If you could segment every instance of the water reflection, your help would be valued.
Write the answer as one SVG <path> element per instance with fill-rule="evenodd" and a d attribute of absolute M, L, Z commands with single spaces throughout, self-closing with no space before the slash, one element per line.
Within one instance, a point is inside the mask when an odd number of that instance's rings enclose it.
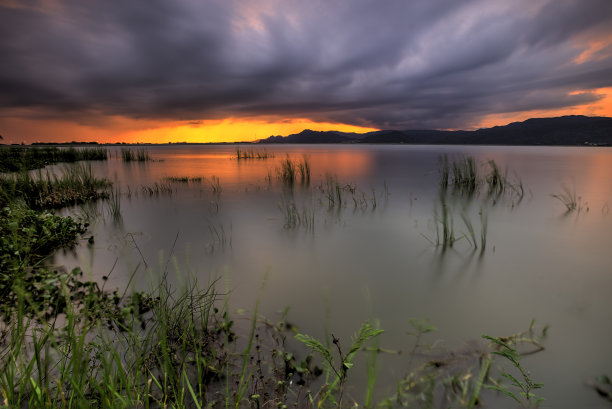
<path fill-rule="evenodd" d="M 608 209 L 612 200 L 612 153 L 609 149 L 488 147 L 348 146 L 267 146 L 274 157 L 260 160 L 236 160 L 234 146 L 150 147 L 151 162 L 122 163 L 119 159 L 92 165 L 97 175 L 115 179 L 121 190 L 120 205 L 122 223 L 115 223 L 104 202 L 78 210 L 92 221 L 93 245 L 83 242 L 76 254 L 58 254 L 56 263 L 70 267 L 79 265 L 100 281 L 106 275 L 106 288 L 148 288 L 160 272 L 169 271 L 169 279 L 181 282 L 191 273 L 205 282 L 223 276 L 223 287 L 231 291 L 230 304 L 238 309 L 253 306 L 265 273 L 270 272 L 260 312 L 272 317 L 285 306 L 291 306 L 290 319 L 313 336 L 322 336 L 326 326 L 347 340 L 366 318 L 377 317 L 386 331 L 385 347 L 405 350 L 408 317 L 427 318 L 440 329 L 438 336 L 450 347 L 486 333 L 503 335 L 523 329 L 536 316 L 539 322 L 551 324 L 551 347 L 528 363 L 537 379 L 544 379 L 551 407 L 581 406 L 587 402 L 598 403 L 590 391 L 581 389 L 584 375 L 608 371 L 612 364 L 605 341 L 611 337 L 612 308 L 609 290 L 612 286 L 610 246 L 612 222 Z M 451 180 L 445 190 L 440 187 L 439 158 L 448 155 L 449 167 L 454 159 L 472 157 L 474 166 L 485 179 L 491 173 L 490 159 L 513 186 L 522 181 L 523 193 L 511 186 L 502 192 L 489 190 L 486 180 L 470 193 L 455 189 Z M 277 179 L 277 170 L 286 156 L 298 161 L 307 156 L 311 171 L 310 184 L 295 183 L 291 188 Z M 575 181 L 576 191 L 589 205 L 589 211 L 574 212 L 562 220 L 563 208 L 552 196 L 567 180 Z M 171 185 L 171 194 L 147 195 L 142 186 L 151 188 L 157 183 Z M 170 177 L 202 178 L 185 183 L 168 181 Z M 367 287 L 372 302 L 367 307 L 362 290 Z M 323 301 L 324 289 L 330 294 L 327 306 Z M 325 325 L 326 309 L 330 311 L 329 323 Z M 390 361 L 388 370 L 400 371 Z"/>

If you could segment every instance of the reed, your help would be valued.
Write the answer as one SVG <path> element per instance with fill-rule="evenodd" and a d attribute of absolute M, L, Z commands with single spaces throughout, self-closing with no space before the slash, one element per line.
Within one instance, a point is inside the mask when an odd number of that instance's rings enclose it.
<path fill-rule="evenodd" d="M 90 161 L 107 160 L 107 152 L 105 148 L 82 148 L 70 147 L 66 148 L 50 147 L 6 147 L 0 146 L 0 172 L 14 172 L 37 169 L 48 165 L 65 162 Z"/>
<path fill-rule="evenodd" d="M 223 189 L 222 188 L 219 177 L 213 175 L 212 177 L 211 175 L 210 185 L 212 193 L 216 195 L 220 195 L 221 194 Z"/>
<path fill-rule="evenodd" d="M 274 158 L 274 154 L 267 152 L 266 149 L 259 151 L 255 151 L 253 148 L 249 149 L 241 149 L 238 145 L 236 148 L 236 154 L 235 158 L 238 160 L 259 159 L 260 160 L 265 159 Z"/>
<path fill-rule="evenodd" d="M 279 168 L 277 168 L 277 179 L 287 186 L 292 187 L 297 182 L 307 186 L 310 184 L 311 172 L 310 164 L 307 156 L 303 156 L 301 161 L 291 159 L 288 154 L 285 159 L 282 160 Z"/>
<path fill-rule="evenodd" d="M 33 173 L 23 171 L 19 173 L 10 175 L 4 174 L 0 176 L 0 204 L 9 202 L 17 199 L 22 200 L 32 209 L 57 208 L 83 203 L 87 201 L 103 198 L 107 196 L 106 190 L 110 184 L 109 180 L 94 178 L 90 163 L 77 163 L 70 165 L 66 165 L 62 168 L 60 177 L 47 171 L 44 175 L 41 170 Z"/>
<path fill-rule="evenodd" d="M 197 177 L 177 176 L 172 176 L 164 178 L 166 181 L 176 183 L 198 183 L 202 181 L 202 177 Z"/>
<path fill-rule="evenodd" d="M 581 197 L 577 195 L 575 190 L 571 189 L 566 186 L 563 186 L 563 191 L 558 194 L 551 194 L 551 196 L 560 201 L 565 207 L 567 214 L 574 211 L 578 211 L 582 210 L 581 201 Z"/>
<path fill-rule="evenodd" d="M 151 161 L 152 159 L 149 154 L 147 150 L 143 148 L 132 149 L 126 148 L 121 148 L 121 155 L 123 162 L 131 162 L 135 161 L 138 162 L 142 162 Z"/>
<path fill-rule="evenodd" d="M 146 196 L 161 196 L 163 195 L 168 196 L 172 196 L 174 192 L 174 188 L 169 184 L 165 183 L 160 183 L 156 182 L 150 186 L 143 185 L 141 188 L 141 192 Z"/>
<path fill-rule="evenodd" d="M 114 220 L 119 220 L 121 217 L 121 193 L 119 188 L 114 188 L 116 189 L 111 190 L 108 198 L 107 203 L 109 213 Z"/>

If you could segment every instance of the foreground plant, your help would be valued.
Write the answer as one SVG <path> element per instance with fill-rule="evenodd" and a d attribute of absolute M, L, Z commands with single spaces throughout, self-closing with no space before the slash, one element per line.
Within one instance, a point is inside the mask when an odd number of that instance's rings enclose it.
<path fill-rule="evenodd" d="M 347 353 L 343 353 L 340 343 L 340 340 L 332 335 L 332 342 L 337 352 L 337 359 L 334 359 L 334 354 L 331 347 L 323 345 L 321 342 L 311 336 L 303 334 L 298 334 L 294 337 L 316 352 L 319 353 L 326 363 L 326 367 L 327 380 L 323 390 L 325 391 L 319 398 L 318 406 L 329 401 L 340 409 L 342 406 L 344 385 L 347 379 L 348 371 L 352 368 L 355 355 L 364 345 L 370 339 L 376 337 L 385 331 L 373 328 L 370 323 L 364 323 L 355 337 Z M 337 401 L 332 394 L 337 390 L 339 392 Z"/>

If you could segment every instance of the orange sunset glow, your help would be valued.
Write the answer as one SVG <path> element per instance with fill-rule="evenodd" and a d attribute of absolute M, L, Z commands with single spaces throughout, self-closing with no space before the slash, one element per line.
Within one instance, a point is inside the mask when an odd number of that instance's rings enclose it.
<path fill-rule="evenodd" d="M 567 115 L 612 116 L 612 4 L 606 0 L 527 1 L 505 2 L 452 2 L 452 8 L 438 0 L 424 3 L 422 7 L 407 2 L 353 5 L 268 0 L 252 3 L 229 0 L 221 2 L 178 1 L 171 4 L 123 5 L 94 0 L 72 7 L 61 1 L 27 1 L 0 0 L 0 14 L 5 18 L 0 28 L 0 135 L 4 144 L 44 142 L 153 143 L 205 143 L 254 141 L 278 135 L 287 136 L 305 130 L 365 133 L 377 130 L 469 130 L 502 125 L 535 117 L 555 117 Z"/>
<path fill-rule="evenodd" d="M 597 101 L 592 103 L 575 105 L 560 109 L 544 110 L 533 110 L 517 112 L 494 114 L 490 114 L 483 117 L 473 128 L 485 128 L 504 125 L 513 122 L 523 121 L 532 118 L 556 117 L 560 116 L 571 115 L 599 116 L 612 117 L 612 87 L 591 90 L 586 90 L 574 91 L 568 95 L 590 94 L 596 97 Z"/>

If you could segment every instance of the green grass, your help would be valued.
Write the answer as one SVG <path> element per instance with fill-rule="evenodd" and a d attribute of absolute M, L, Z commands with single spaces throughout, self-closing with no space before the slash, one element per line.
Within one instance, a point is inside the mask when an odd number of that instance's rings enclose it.
<path fill-rule="evenodd" d="M 61 175 L 53 174 L 49 172 L 44 173 L 39 170 L 35 173 L 23 171 L 15 174 L 6 174 L 0 175 L 0 204 L 16 200 L 22 200 L 32 209 L 58 208 L 82 203 L 92 200 L 107 197 L 106 190 L 111 183 L 107 180 L 94 177 L 90 164 L 82 163 L 77 163 L 70 165 L 66 165 L 62 168 Z"/>
<path fill-rule="evenodd" d="M 277 178 L 284 184 L 291 187 L 296 183 L 300 183 L 303 185 L 309 185 L 311 177 L 311 170 L 309 161 L 307 157 L 303 156 L 301 160 L 297 160 L 290 158 L 288 154 L 285 159 L 282 160 L 279 168 L 277 168 Z"/>
<path fill-rule="evenodd" d="M 489 160 L 483 166 L 485 171 L 479 171 L 478 167 L 474 158 L 469 156 L 460 158 L 450 161 L 446 154 L 439 158 L 439 167 L 438 169 L 439 179 L 438 183 L 441 191 L 446 191 L 452 187 L 451 191 L 454 195 L 462 197 L 472 198 L 477 196 L 481 190 L 481 186 L 486 186 L 486 197 L 495 203 L 505 197 L 514 205 L 521 202 L 525 194 L 523 185 L 521 180 L 511 181 L 507 175 L 507 171 L 503 172 L 494 160 Z"/>
<path fill-rule="evenodd" d="M 327 343 L 298 330 L 287 321 L 287 312 L 275 323 L 259 315 L 259 300 L 255 305 L 246 327 L 237 324 L 228 309 L 228 295 L 217 293 L 214 280 L 203 286 L 194 280 L 182 288 L 171 287 L 164 269 L 156 286 L 144 292 L 127 293 L 127 289 L 107 290 L 77 268 L 69 272 L 49 267 L 45 262 L 58 249 L 74 247 L 88 227 L 73 218 L 56 216 L 45 208 L 55 202 L 35 201 L 45 189 L 98 189 L 109 185 L 92 177 L 90 168 L 80 165 L 65 168 L 62 177 L 23 174 L 3 176 L 0 214 L 0 407 L 21 408 L 196 408 L 215 407 L 338 408 L 375 407 L 376 357 L 385 350 L 377 345 L 384 342 L 382 329 L 367 322 L 360 327 L 351 342 L 333 335 Z M 521 357 L 519 345 L 531 345 L 537 351 L 543 349 L 540 336 L 536 336 L 532 323 L 528 331 L 507 337 L 488 337 L 478 345 L 451 351 L 435 351 L 434 345 L 424 345 L 424 337 L 435 329 L 424 320 L 409 320 L 414 339 L 404 377 L 398 380 L 395 394 L 379 402 L 378 407 L 446 407 L 471 408 L 484 406 L 484 395 L 494 399 L 497 393 L 524 403 L 537 403 L 540 398 L 533 393 L 540 385 L 534 382 Z M 359 189 L 330 179 L 327 194 L 335 209 L 341 209 L 349 201 L 345 195 L 358 195 Z M 367 387 L 349 395 L 347 386 L 365 353 L 370 360 L 366 367 Z M 220 224 L 210 229 L 219 244 L 232 242 Z M 112 213 L 120 214 L 119 189 L 114 189 L 108 202 Z M 467 227 L 470 241 L 477 242 L 475 228 Z M 376 193 L 372 191 L 373 199 L 363 195 L 371 208 L 375 208 Z M 447 214 L 448 236 L 454 237 Z M 165 189 L 156 184 L 158 195 Z"/>
<path fill-rule="evenodd" d="M 4 147 L 0 146 L 0 172 L 14 172 L 37 169 L 49 165 L 64 162 L 91 161 L 92 160 L 107 160 L 107 152 L 105 148 L 80 148 L 70 147 L 66 148 L 50 147 Z"/>

